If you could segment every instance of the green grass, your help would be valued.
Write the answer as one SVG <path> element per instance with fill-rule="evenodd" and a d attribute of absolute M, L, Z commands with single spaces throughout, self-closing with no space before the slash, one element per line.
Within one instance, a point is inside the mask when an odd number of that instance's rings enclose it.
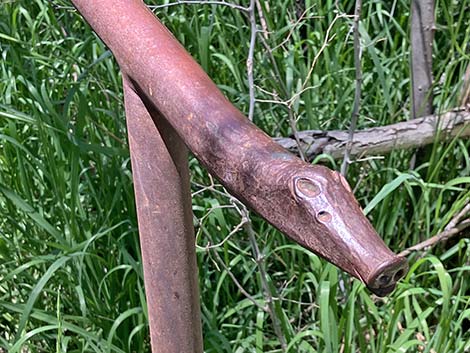
<path fill-rule="evenodd" d="M 119 68 L 113 58 L 76 12 L 52 6 L 47 0 L 0 2 L 0 347 L 9 352 L 150 352 L 146 308 Z M 285 238 L 258 217 L 252 219 L 268 275 L 268 283 L 275 295 L 275 311 L 290 352 L 470 352 L 470 241 L 463 237 L 449 241 L 426 253 L 410 255 L 410 272 L 388 299 L 375 299 L 360 283 Z M 381 158 L 354 163 L 347 176 L 353 186 L 359 183 L 356 195 L 387 244 L 397 252 L 443 230 L 450 219 L 463 208 L 470 196 L 469 141 L 456 140 L 434 145 L 414 171 L 409 168 L 412 151 L 397 151 Z M 378 1 L 364 2 L 362 27 L 364 83 L 359 128 L 370 127 L 405 120 L 410 117 L 409 28 L 409 2 L 400 0 L 392 3 Z M 298 93 L 335 17 L 335 1 L 315 2 L 307 0 L 307 19 L 295 25 L 293 1 L 270 2 L 264 9 L 270 35 L 266 42 L 274 49 L 270 56 L 258 40 L 255 58 L 255 81 L 258 99 L 273 101 L 272 92 L 283 102 Z M 249 101 L 245 64 L 250 34 L 246 16 L 226 7 L 208 6 L 174 6 L 157 13 L 231 100 L 246 113 Z M 225 271 L 215 264 L 213 253 L 198 249 L 204 340 L 206 352 L 281 352 L 270 317 L 243 296 Z M 348 128 L 353 101 L 354 75 L 351 18 L 337 18 L 331 29 L 331 40 L 315 65 L 308 89 L 292 104 L 299 128 Z M 434 65 L 434 103 L 437 113 L 456 106 L 462 76 L 469 62 L 470 1 L 438 2 Z M 193 197 L 199 245 L 220 242 L 241 220 L 227 197 L 207 190 Z M 238 232 L 216 250 L 246 290 L 264 305 L 262 282 L 247 234 Z M 286 105 L 259 101 L 255 111 L 255 123 L 274 137 L 291 133 Z M 208 176 L 194 159 L 190 160 L 193 184 L 209 184 Z M 340 11 L 352 14 L 354 2 L 340 2 Z M 306 39 L 300 38 L 301 28 L 306 28 Z M 209 213 L 210 208 L 228 206 Z"/>

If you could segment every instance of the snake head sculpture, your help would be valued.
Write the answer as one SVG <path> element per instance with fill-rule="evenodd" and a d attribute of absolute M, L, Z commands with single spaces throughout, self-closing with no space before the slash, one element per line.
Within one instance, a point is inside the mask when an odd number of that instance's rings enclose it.
<path fill-rule="evenodd" d="M 360 280 L 374 293 L 383 297 L 393 291 L 398 280 L 407 273 L 407 260 L 392 253 L 379 236 L 363 213 L 346 180 L 340 173 L 319 165 L 308 164 L 279 147 L 272 146 L 271 153 L 266 153 L 266 144 L 262 144 L 262 136 L 257 136 L 252 144 L 248 146 L 249 152 L 237 148 L 237 154 L 242 156 L 241 168 L 235 169 L 232 175 L 222 174 L 223 178 L 227 181 L 226 186 L 238 197 L 282 232 L 298 243 L 314 252 Z M 220 174 L 219 169 L 213 169 L 215 174 Z M 213 164 L 207 167 L 213 168 L 218 164 Z M 225 161 L 223 170 L 227 170 Z"/>
<path fill-rule="evenodd" d="M 374 293 L 380 296 L 388 295 L 393 290 L 398 280 L 406 274 L 407 270 L 406 260 L 393 254 L 385 245 L 364 215 L 350 188 L 348 183 L 340 173 L 318 166 L 312 166 L 303 170 L 291 178 L 290 185 L 293 203 L 299 210 L 302 227 L 296 227 L 295 232 L 304 245 L 328 260 L 361 280 Z"/>
<path fill-rule="evenodd" d="M 121 68 L 123 76 L 130 84 L 129 89 L 137 93 L 149 112 L 159 112 L 152 115 L 160 134 L 164 137 L 170 134 L 161 126 L 165 126 L 177 135 L 212 175 L 216 176 L 231 193 L 289 237 L 364 282 L 371 291 L 379 295 L 386 295 L 392 291 L 398 279 L 405 274 L 407 267 L 405 259 L 392 253 L 380 238 L 363 214 L 346 181 L 341 175 L 324 167 L 311 165 L 302 161 L 279 146 L 266 134 L 249 121 L 240 111 L 231 104 L 201 68 L 170 33 L 139 0 L 126 1 L 104 0 L 91 3 L 84 0 L 72 0 L 75 5 L 114 54 Z"/>

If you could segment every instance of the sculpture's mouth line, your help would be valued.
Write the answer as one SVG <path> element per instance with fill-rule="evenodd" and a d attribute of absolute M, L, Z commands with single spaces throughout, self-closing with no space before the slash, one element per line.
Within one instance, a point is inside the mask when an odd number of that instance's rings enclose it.
<path fill-rule="evenodd" d="M 387 295 L 392 292 L 395 288 L 397 282 L 407 274 L 408 268 L 407 260 L 402 257 L 398 257 L 389 262 L 385 263 L 376 270 L 370 277 L 366 284 L 370 291 L 379 296 L 383 296 Z"/>

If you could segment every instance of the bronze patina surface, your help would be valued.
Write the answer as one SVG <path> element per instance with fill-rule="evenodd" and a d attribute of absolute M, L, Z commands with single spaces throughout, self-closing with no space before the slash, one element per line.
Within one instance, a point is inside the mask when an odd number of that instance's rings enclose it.
<path fill-rule="evenodd" d="M 73 0 L 74 4 L 115 55 L 123 74 L 146 104 L 147 108 L 160 112 L 202 164 L 214 175 L 237 197 L 293 240 L 313 251 L 364 282 L 374 292 L 381 295 L 389 293 L 399 277 L 403 276 L 406 270 L 406 261 L 389 250 L 364 216 L 347 183 L 335 172 L 321 166 L 315 166 L 305 163 L 273 142 L 271 138 L 253 124 L 227 100 L 203 70 L 172 35 L 140 0 L 103 0 L 95 2 L 84 0 Z M 315 187 L 315 192 L 304 190 Z"/>
<path fill-rule="evenodd" d="M 128 83 L 124 81 L 124 95 L 136 202 L 148 310 L 149 314 L 150 333 L 153 352 L 164 353 L 202 353 L 202 338 L 197 271 L 189 180 L 188 155 L 186 147 L 174 131 L 157 113 L 153 112 L 154 121 L 139 97 Z"/>
<path fill-rule="evenodd" d="M 182 330 L 178 337 L 189 337 L 198 344 L 200 327 L 194 328 L 197 332 L 194 336 L 190 331 L 196 319 L 194 312 L 188 311 L 181 322 L 172 327 L 171 317 L 179 315 L 180 309 L 198 305 L 194 297 L 195 276 L 194 245 L 191 238 L 189 209 L 190 205 L 186 165 L 180 161 L 186 157 L 184 143 L 198 159 L 231 193 L 289 237 L 364 282 L 371 291 L 379 295 L 386 295 L 394 289 L 396 283 L 407 271 L 406 260 L 390 251 L 363 214 L 345 179 L 339 174 L 324 167 L 307 164 L 274 143 L 271 138 L 253 124 L 227 100 L 208 76 L 172 35 L 155 17 L 140 0 L 72 0 L 76 7 L 114 54 L 121 68 L 126 85 L 126 109 L 129 126 L 139 217 L 139 226 L 144 254 L 145 280 L 151 318 L 152 344 L 163 334 L 169 335 L 172 330 Z M 167 342 L 153 352 L 192 352 L 190 345 L 175 346 L 166 335 L 158 342 Z M 180 280 L 191 282 L 186 286 L 166 288 L 162 283 L 173 278 L 180 270 Z M 144 110 L 153 118 L 156 128 L 152 129 L 147 118 L 145 127 L 140 126 L 140 116 L 145 115 Z M 176 305 L 170 294 L 181 298 Z M 151 270 L 151 266 L 167 266 L 163 269 Z M 152 219 L 152 206 L 159 210 Z M 154 141 L 152 134 L 159 135 Z"/>

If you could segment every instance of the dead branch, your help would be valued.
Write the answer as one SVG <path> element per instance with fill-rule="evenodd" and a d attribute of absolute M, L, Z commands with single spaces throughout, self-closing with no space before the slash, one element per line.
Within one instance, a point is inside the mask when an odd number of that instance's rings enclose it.
<path fill-rule="evenodd" d="M 249 12 L 249 8 L 244 7 L 239 5 L 223 1 L 200 0 L 176 0 L 176 1 L 165 4 L 148 6 L 151 10 L 158 10 L 160 9 L 178 5 L 217 5 L 224 6 L 244 12 Z"/>
<path fill-rule="evenodd" d="M 356 0 L 354 19 L 353 24 L 354 46 L 355 81 L 355 91 L 354 102 L 349 131 L 348 142 L 344 154 L 343 161 L 341 167 L 341 175 L 346 176 L 350 160 L 350 154 L 355 131 L 356 130 L 360 107 L 362 78 L 361 61 L 361 48 L 360 41 L 359 24 L 362 8 L 362 0 Z"/>
<path fill-rule="evenodd" d="M 307 160 L 298 134 L 297 123 L 297 121 L 292 110 L 292 107 L 289 106 L 288 109 L 289 123 L 292 131 L 292 135 L 297 145 L 297 152 L 299 156 L 303 161 Z"/>
<path fill-rule="evenodd" d="M 246 63 L 247 69 L 247 73 L 249 88 L 249 95 L 250 99 L 249 104 L 249 110 L 248 119 L 252 122 L 254 113 L 255 105 L 255 92 L 253 70 L 253 64 L 257 33 L 256 16 L 256 7 L 255 0 L 250 0 L 249 14 L 249 18 L 251 31 L 249 49 L 248 55 Z"/>
<path fill-rule="evenodd" d="M 260 22 L 262 30 L 263 31 L 261 31 L 264 38 L 265 39 L 267 40 L 268 38 L 268 32 L 269 32 L 266 19 L 264 15 L 263 10 L 261 5 L 260 0 L 255 0 L 259 18 L 260 18 Z"/>
<path fill-rule="evenodd" d="M 447 240 L 452 237 L 460 233 L 465 229 L 470 227 L 470 219 L 466 219 L 458 224 L 453 228 L 447 229 L 440 233 L 432 237 L 409 248 L 398 254 L 404 257 L 408 255 L 413 252 L 424 250 L 428 249 L 434 246 L 443 241 Z"/>
<path fill-rule="evenodd" d="M 283 332 L 281 327 L 280 320 L 277 315 L 274 306 L 274 298 L 273 294 L 269 285 L 268 276 L 267 271 L 266 273 L 264 258 L 259 249 L 254 230 L 250 219 L 249 212 L 245 207 L 244 210 L 245 216 L 249 221 L 244 224 L 244 228 L 247 233 L 249 237 L 252 249 L 252 253 L 256 263 L 258 267 L 259 272 L 268 314 L 271 318 L 273 326 L 275 333 L 278 338 L 281 348 L 282 352 L 287 352 L 287 346 L 286 339 Z"/>
<path fill-rule="evenodd" d="M 442 232 L 426 240 L 406 249 L 399 254 L 401 256 L 406 256 L 413 252 L 427 250 L 439 243 L 443 242 L 456 235 L 460 233 L 465 229 L 470 227 L 470 218 L 462 220 L 470 211 L 470 203 L 467 203 L 449 222 Z"/>
<path fill-rule="evenodd" d="M 432 76 L 432 49 L 435 26 L 434 25 L 434 0 L 413 0 L 411 3 L 411 65 L 412 87 L 412 118 L 416 118 L 432 114 L 432 94 L 431 90 L 433 81 Z"/>
<path fill-rule="evenodd" d="M 455 215 L 447 225 L 445 228 L 445 230 L 449 230 L 456 227 L 459 222 L 460 222 L 462 218 L 470 212 L 470 203 L 468 203 L 459 213 Z"/>
<path fill-rule="evenodd" d="M 351 156 L 360 157 L 367 155 L 376 155 L 389 153 L 394 150 L 415 148 L 427 145 L 437 141 L 441 141 L 455 137 L 470 137 L 470 112 L 462 110 L 457 110 L 438 115 L 433 115 L 389 125 L 361 130 L 355 132 L 351 147 Z M 348 142 L 348 131 L 340 130 L 324 131 L 312 130 L 298 132 L 300 143 L 307 159 L 311 160 L 323 153 L 331 155 L 335 159 L 342 158 Z M 292 136 L 287 138 L 273 138 L 277 143 L 292 152 L 298 154 L 298 148 L 296 139 Z"/>
<path fill-rule="evenodd" d="M 217 262 L 218 265 L 222 266 L 232 280 L 233 282 L 244 296 L 257 307 L 261 310 L 265 312 L 269 312 L 268 311 L 267 307 L 260 305 L 256 299 L 251 295 L 248 292 L 240 283 L 237 279 L 235 275 L 231 272 L 229 268 L 225 263 L 215 249 L 213 252 L 214 256 L 215 255 Z"/>
<path fill-rule="evenodd" d="M 462 79 L 462 86 L 459 98 L 459 106 L 463 107 L 467 107 L 470 106 L 470 64 L 468 64 L 463 78 Z"/>

